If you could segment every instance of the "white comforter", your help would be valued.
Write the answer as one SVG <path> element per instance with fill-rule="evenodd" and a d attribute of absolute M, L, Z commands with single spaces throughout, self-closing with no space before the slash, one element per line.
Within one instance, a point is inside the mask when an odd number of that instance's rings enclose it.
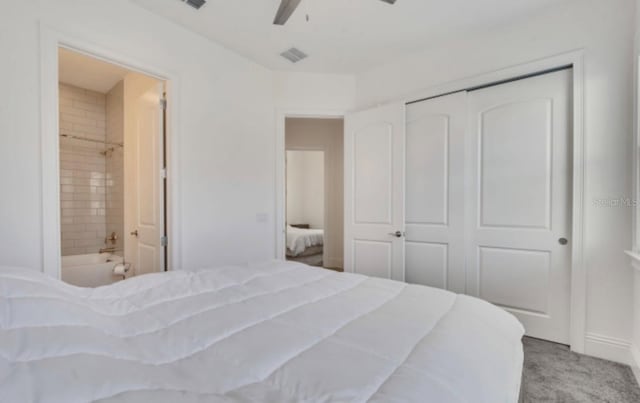
<path fill-rule="evenodd" d="M 298 256 L 304 252 L 308 248 L 323 245 L 324 235 L 324 231 L 321 229 L 305 229 L 293 227 L 288 225 L 287 228 L 287 246 L 290 256 Z"/>
<path fill-rule="evenodd" d="M 435 289 L 312 268 L 296 263 L 275 262 L 249 267 L 226 267 L 196 272 L 176 272 L 146 275 L 95 290 L 77 288 L 50 279 L 28 270 L 0 269 L 0 402 L 85 402 L 89 401 L 128 402 L 434 402 L 513 403 L 517 402 L 523 355 L 521 343 L 522 327 L 511 315 L 483 301 Z"/>

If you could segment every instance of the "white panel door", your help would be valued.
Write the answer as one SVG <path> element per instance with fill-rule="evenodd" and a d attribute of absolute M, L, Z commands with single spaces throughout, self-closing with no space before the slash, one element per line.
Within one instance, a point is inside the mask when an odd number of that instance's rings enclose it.
<path fill-rule="evenodd" d="M 468 203 L 467 240 L 466 250 L 468 292 L 505 308 L 517 316 L 525 326 L 527 335 L 569 344 L 570 244 L 565 241 L 570 233 L 570 177 L 571 71 L 566 70 L 470 92 L 468 96 L 469 119 L 466 157 L 468 186 L 466 199 Z"/>
<path fill-rule="evenodd" d="M 405 269 L 407 282 L 447 289 L 459 293 L 465 293 L 464 220 L 464 141 L 467 122 L 466 91 L 407 105 L 406 150 L 406 220 Z"/>
<path fill-rule="evenodd" d="M 401 104 L 393 104 L 345 116 L 345 271 L 359 273 L 372 276 L 404 281 L 404 185 L 404 146 L 405 106 Z"/>
<path fill-rule="evenodd" d="M 125 151 L 126 155 L 125 180 L 125 228 L 129 232 L 125 246 L 125 259 L 132 264 L 136 275 L 156 272 L 164 270 L 164 248 L 161 241 L 164 231 L 164 199 L 161 173 L 162 165 L 162 136 L 163 124 L 161 103 L 163 87 L 158 81 L 142 75 L 132 73 L 125 78 Z"/>

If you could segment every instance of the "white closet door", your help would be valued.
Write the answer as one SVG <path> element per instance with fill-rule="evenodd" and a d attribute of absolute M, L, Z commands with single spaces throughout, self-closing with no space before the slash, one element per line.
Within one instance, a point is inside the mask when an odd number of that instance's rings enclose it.
<path fill-rule="evenodd" d="M 345 116 L 345 271 L 404 281 L 404 152 L 405 104 L 393 104 Z"/>
<path fill-rule="evenodd" d="M 475 91 L 469 93 L 469 129 L 466 176 L 469 181 L 467 200 L 469 204 L 467 226 L 468 292 L 505 308 L 517 316 L 525 326 L 528 335 L 562 343 L 569 343 L 570 247 L 564 240 L 570 233 L 570 150 L 571 72 L 566 70 Z"/>
<path fill-rule="evenodd" d="M 405 246 L 406 266 L 406 282 L 446 289 L 459 293 L 465 293 L 464 222 L 464 140 L 467 121 L 466 91 L 407 105 L 406 151 L 406 242 Z"/>

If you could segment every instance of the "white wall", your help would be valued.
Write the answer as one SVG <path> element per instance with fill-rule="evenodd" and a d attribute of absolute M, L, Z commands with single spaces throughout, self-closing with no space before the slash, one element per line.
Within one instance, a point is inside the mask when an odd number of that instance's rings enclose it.
<path fill-rule="evenodd" d="M 633 338 L 631 350 L 632 350 L 631 359 L 631 364 L 639 384 L 640 382 L 640 265 L 636 268 L 632 268 L 634 279 L 634 294 L 633 319 L 632 323 L 634 328 L 633 333 Z"/>
<path fill-rule="evenodd" d="M 357 104 L 363 107 L 438 85 L 581 48 L 585 49 L 585 139 L 586 143 L 585 214 L 585 262 L 587 274 L 587 353 L 620 360 L 628 357 L 628 347 L 631 339 L 632 291 L 631 273 L 623 251 L 631 245 L 631 207 L 597 207 L 595 199 L 631 197 L 632 103 L 632 44 L 635 9 L 633 0 L 584 0 L 559 4 L 547 12 L 460 40 L 449 42 L 382 67 L 377 68 L 357 76 Z"/>
<path fill-rule="evenodd" d="M 280 72 L 274 72 L 274 87 L 275 101 L 278 108 L 282 110 L 311 111 L 315 113 L 319 111 L 332 111 L 345 112 L 350 110 L 355 106 L 356 92 L 356 83 L 355 76 L 350 75 Z"/>
<path fill-rule="evenodd" d="M 298 150 L 294 151 L 287 151 L 287 224 L 309 224 L 311 228 L 324 229 L 325 225 L 325 191 L 324 187 L 325 181 L 325 151 L 307 151 Z"/>
<path fill-rule="evenodd" d="M 273 227 L 275 162 L 274 138 L 275 134 L 273 77 L 270 71 L 140 8 L 124 0 L 36 0 L 25 2 L 3 2 L 0 17 L 0 87 L 4 93 L 0 100 L 0 187 L 5 192 L 0 200 L 0 263 L 38 270 L 42 267 L 42 229 L 40 144 L 39 23 L 147 65 L 176 74 L 179 78 L 177 114 L 181 123 L 176 135 L 180 177 L 174 177 L 175 192 L 180 202 L 178 235 L 182 241 L 182 267 L 196 267 L 269 258 L 273 258 L 275 248 Z"/>
<path fill-rule="evenodd" d="M 300 153 L 291 151 L 286 151 L 286 218 L 287 224 L 301 224 L 305 223 L 304 218 L 304 169 L 304 161 Z"/>
<path fill-rule="evenodd" d="M 634 300 L 632 316 L 633 335 L 631 348 L 632 352 L 631 359 L 634 372 L 639 383 L 640 383 L 640 262 L 633 259 L 631 268 L 634 278 L 633 282 L 634 286 Z M 640 101 L 638 96 L 640 95 L 640 67 L 639 63 L 640 53 L 640 0 L 636 0 L 635 39 L 634 57 L 635 67 L 635 88 L 634 118 L 635 140 L 633 149 L 637 149 L 640 139 Z M 635 252 L 640 251 L 639 239 L 640 229 L 640 205 L 635 210 L 634 224 L 635 222 L 633 247 Z M 640 177 L 638 174 L 640 167 L 640 161 L 636 154 L 635 164 L 634 193 L 637 200 L 640 195 Z"/>

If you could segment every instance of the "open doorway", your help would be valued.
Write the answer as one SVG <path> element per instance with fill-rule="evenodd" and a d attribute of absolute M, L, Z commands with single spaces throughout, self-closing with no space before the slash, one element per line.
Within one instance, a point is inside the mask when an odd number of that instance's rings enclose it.
<path fill-rule="evenodd" d="M 285 215 L 286 240 L 285 244 L 287 260 L 299 261 L 314 266 L 343 271 L 343 194 L 343 140 L 344 126 L 342 118 L 285 118 L 285 190 L 286 194 Z"/>
<path fill-rule="evenodd" d="M 164 81 L 61 47 L 58 54 L 59 66 L 59 151 L 61 262 L 61 280 L 78 286 L 93 287 L 110 284 L 137 275 L 166 270 L 167 255 L 166 240 L 166 154 L 165 150 L 166 88 Z"/>

